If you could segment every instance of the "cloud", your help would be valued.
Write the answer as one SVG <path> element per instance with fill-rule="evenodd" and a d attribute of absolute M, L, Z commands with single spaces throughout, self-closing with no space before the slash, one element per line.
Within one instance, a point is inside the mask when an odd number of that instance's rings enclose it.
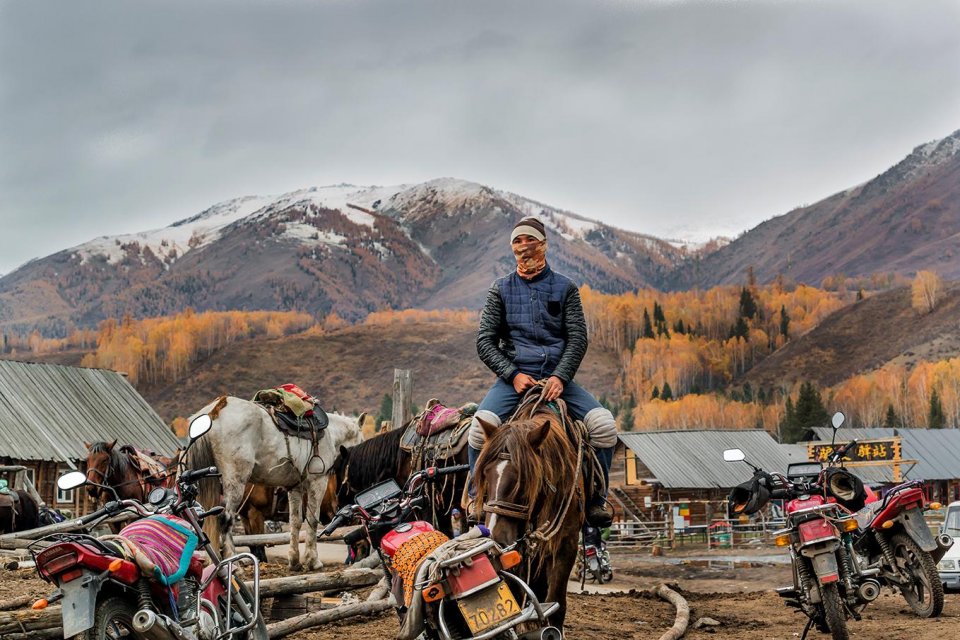
<path fill-rule="evenodd" d="M 390 184 L 454 175 L 511 190 L 624 227 L 657 234 L 700 234 L 741 229 L 872 177 L 921 143 L 960 128 L 960 8 L 953 2 L 904 3 L 894 0 L 702 2 L 551 1 L 461 3 L 415 0 L 130 3 L 0 3 L 0 223 L 0 273 L 29 259 L 102 235 L 160 227 L 230 197 L 339 182 Z"/>

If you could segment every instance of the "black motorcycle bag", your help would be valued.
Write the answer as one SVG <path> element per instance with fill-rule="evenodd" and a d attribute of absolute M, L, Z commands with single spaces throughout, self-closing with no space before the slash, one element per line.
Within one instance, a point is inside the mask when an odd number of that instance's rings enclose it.
<path fill-rule="evenodd" d="M 770 493 L 764 476 L 755 476 L 749 480 L 733 488 L 728 495 L 729 510 L 732 515 L 752 515 L 760 511 L 770 499 Z"/>
<path fill-rule="evenodd" d="M 864 508 L 867 495 L 861 480 L 845 468 L 834 467 L 824 471 L 824 483 L 827 495 L 836 499 L 839 504 L 849 510 L 855 512 Z"/>

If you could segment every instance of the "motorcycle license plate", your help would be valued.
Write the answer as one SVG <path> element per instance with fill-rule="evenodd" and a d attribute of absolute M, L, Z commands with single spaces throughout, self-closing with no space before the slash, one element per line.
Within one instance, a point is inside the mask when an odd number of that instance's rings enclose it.
<path fill-rule="evenodd" d="M 457 601 L 460 610 L 472 634 L 480 633 L 505 621 L 521 613 L 521 608 L 506 583 L 501 581 L 496 588 L 489 588 L 480 592 Z"/>

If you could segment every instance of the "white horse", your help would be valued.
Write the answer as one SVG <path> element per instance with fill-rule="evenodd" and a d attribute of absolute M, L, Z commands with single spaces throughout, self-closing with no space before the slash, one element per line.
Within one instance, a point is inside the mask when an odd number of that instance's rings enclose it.
<path fill-rule="evenodd" d="M 205 528 L 212 541 L 219 541 L 226 557 L 235 554 L 231 531 L 248 482 L 287 489 L 289 497 L 290 530 L 291 538 L 288 560 L 290 567 L 297 570 L 301 569 L 299 540 L 302 523 L 302 499 L 306 497 L 306 534 L 304 563 L 310 570 L 322 566 L 317 557 L 317 539 L 318 513 L 333 465 L 341 446 L 354 446 L 362 441 L 360 426 L 363 416 L 358 419 L 333 413 L 329 414 L 329 424 L 318 444 L 316 455 L 309 440 L 292 437 L 286 438 L 278 429 L 269 413 L 259 404 L 239 398 L 225 396 L 207 405 L 195 415 L 209 414 L 213 421 L 211 430 L 195 444 L 188 455 L 187 467 L 194 469 L 215 465 L 222 475 L 220 481 L 201 481 L 201 505 L 208 508 L 220 503 L 221 483 L 226 511 L 218 518 L 207 518 Z"/>

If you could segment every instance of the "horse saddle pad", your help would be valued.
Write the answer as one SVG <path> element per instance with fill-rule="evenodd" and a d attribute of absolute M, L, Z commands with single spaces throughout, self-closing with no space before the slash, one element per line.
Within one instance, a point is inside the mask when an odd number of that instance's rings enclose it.
<path fill-rule="evenodd" d="M 121 452 L 126 453 L 130 461 L 141 473 L 146 481 L 156 484 L 166 481 L 166 468 L 163 464 L 146 452 L 135 448 L 131 445 L 125 445 L 121 448 Z"/>

